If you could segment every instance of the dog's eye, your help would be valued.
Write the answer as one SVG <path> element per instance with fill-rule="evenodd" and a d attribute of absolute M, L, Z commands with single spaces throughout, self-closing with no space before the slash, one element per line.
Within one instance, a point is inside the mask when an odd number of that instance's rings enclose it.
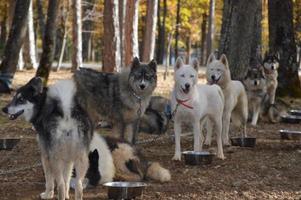
<path fill-rule="evenodd" d="M 182 77 L 185 77 L 185 75 L 183 74 L 179 75 Z"/>
<path fill-rule="evenodd" d="M 25 102 L 25 100 L 22 96 L 18 98 L 18 101 L 21 103 Z"/>
<path fill-rule="evenodd" d="M 190 78 L 194 78 L 194 75 L 190 75 Z"/>

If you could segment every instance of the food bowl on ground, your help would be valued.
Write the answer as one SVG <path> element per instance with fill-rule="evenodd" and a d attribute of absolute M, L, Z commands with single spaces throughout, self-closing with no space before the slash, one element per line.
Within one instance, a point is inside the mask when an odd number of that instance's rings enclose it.
<path fill-rule="evenodd" d="M 190 165 L 203 165 L 210 164 L 212 161 L 214 154 L 210 153 L 211 152 L 201 151 L 185 151 L 181 153 L 184 155 L 185 164 Z"/>
<path fill-rule="evenodd" d="M 254 137 L 235 137 L 230 139 L 232 146 L 248 147 L 254 147 L 256 143 L 256 138 Z"/>
<path fill-rule="evenodd" d="M 290 116 L 291 115 L 300 116 L 301 118 L 301 110 L 297 110 L 293 109 L 289 111 Z"/>
<path fill-rule="evenodd" d="M 108 188 L 108 199 L 121 200 L 121 199 L 125 200 L 134 199 L 141 196 L 145 187 L 147 187 L 147 184 L 142 182 L 109 182 L 104 184 L 104 186 Z"/>
<path fill-rule="evenodd" d="M 285 130 L 279 130 L 280 135 L 281 139 L 286 140 L 301 140 L 301 131 Z"/>
<path fill-rule="evenodd" d="M 11 138 L 8 138 L 4 139 L 0 139 L 0 150 L 11 150 L 17 145 L 20 140 L 21 139 Z"/>
<path fill-rule="evenodd" d="M 291 115 L 283 115 L 285 116 L 281 116 L 282 122 L 286 123 L 297 124 L 295 123 L 300 123 L 301 121 L 301 116 Z"/>

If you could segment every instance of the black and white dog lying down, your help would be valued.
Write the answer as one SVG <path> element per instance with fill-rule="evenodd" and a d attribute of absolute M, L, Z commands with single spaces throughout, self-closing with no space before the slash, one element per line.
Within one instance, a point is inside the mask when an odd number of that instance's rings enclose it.
<path fill-rule="evenodd" d="M 157 162 L 150 162 L 145 159 L 135 148 L 128 143 L 116 138 L 110 137 L 104 137 L 95 132 L 90 146 L 89 161 L 89 167 L 86 176 L 88 180 L 88 184 L 94 186 L 115 180 L 130 181 L 138 181 L 152 179 L 161 182 L 166 182 L 170 181 L 171 177 L 169 170 L 165 169 Z"/>

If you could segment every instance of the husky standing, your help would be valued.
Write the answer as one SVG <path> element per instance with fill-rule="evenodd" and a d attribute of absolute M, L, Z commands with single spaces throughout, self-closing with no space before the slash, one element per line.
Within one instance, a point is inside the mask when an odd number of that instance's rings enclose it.
<path fill-rule="evenodd" d="M 41 78 L 33 78 L 24 86 L 18 89 L 11 102 L 1 110 L 9 115 L 9 119 L 13 120 L 21 116 L 27 121 L 31 122 L 38 133 L 38 141 L 41 151 L 41 155 L 46 183 L 46 190 L 39 196 L 43 199 L 49 199 L 53 198 L 54 192 L 54 181 L 57 185 L 58 195 L 59 200 L 69 199 L 69 185 L 73 166 L 75 167 L 77 174 L 75 190 L 75 199 L 82 199 L 83 193 L 82 181 L 85 176 L 88 166 L 88 155 L 90 142 L 92 138 L 92 124 L 86 112 L 79 104 L 75 96 L 76 92 L 75 83 L 71 80 L 60 81 L 48 88 L 43 88 Z"/>
<path fill-rule="evenodd" d="M 207 66 L 206 75 L 207 81 L 210 85 L 215 84 L 219 85 L 223 92 L 225 100 L 223 115 L 223 142 L 225 145 L 229 145 L 229 133 L 230 119 L 235 126 L 243 125 L 243 133 L 246 137 L 246 127 L 248 116 L 248 101 L 245 89 L 243 85 L 240 81 L 231 80 L 231 76 L 227 58 L 224 54 L 223 54 L 218 61 L 213 53 L 209 57 L 207 62 Z M 210 146 L 211 140 L 211 136 L 209 133 L 205 143 Z"/>
<path fill-rule="evenodd" d="M 123 72 L 115 74 L 98 72 L 90 69 L 81 69 L 76 72 L 75 73 L 73 78 L 76 83 L 77 91 L 77 95 L 80 105 L 84 107 L 88 112 L 92 120 L 96 121 L 98 116 L 99 116 L 109 122 L 113 125 L 113 133 L 126 139 L 128 142 L 135 143 L 135 137 L 134 133 L 136 133 L 139 119 L 144 113 L 149 103 L 152 94 L 157 84 L 157 78 L 156 71 L 157 65 L 155 61 L 153 60 L 147 64 L 141 63 L 138 58 L 134 58 L 130 69 L 125 69 Z"/>
<path fill-rule="evenodd" d="M 95 133 L 91 142 L 89 158 L 90 162 L 86 177 L 88 178 L 88 183 L 93 186 L 104 183 L 112 181 L 114 179 L 128 181 L 139 181 L 144 180 L 148 178 L 162 182 L 170 181 L 171 177 L 169 170 L 162 167 L 159 163 L 155 162 L 150 162 L 144 159 L 142 155 L 132 146 L 128 143 L 120 139 L 109 137 L 103 137 L 99 134 Z"/>
<path fill-rule="evenodd" d="M 198 63 L 195 59 L 192 66 L 184 64 L 181 58 L 178 58 L 175 65 L 175 71 L 174 75 L 175 83 L 171 96 L 171 107 L 174 114 L 175 147 L 175 154 L 172 160 L 181 160 L 181 152 L 180 139 L 182 122 L 189 122 L 193 124 L 194 144 L 194 151 L 201 151 L 203 142 L 202 127 L 200 124 L 206 117 L 213 122 L 217 136 L 217 145 L 218 149 L 217 154 L 218 158 L 224 159 L 221 134 L 222 134 L 222 115 L 224 107 L 224 97 L 222 91 L 219 86 L 199 85 L 197 84 L 198 78 Z M 201 136 L 201 145 L 200 142 L 200 134 Z"/>
<path fill-rule="evenodd" d="M 279 59 L 280 61 L 279 55 L 278 53 L 274 54 L 266 52 L 263 62 L 264 71 L 266 79 L 267 88 L 267 92 L 269 97 L 269 101 L 270 105 L 274 105 L 275 103 L 275 97 L 276 91 L 278 84 L 277 77 L 278 79 L 278 75 Z"/>
<path fill-rule="evenodd" d="M 258 67 L 253 67 L 249 69 L 246 76 L 244 80 L 244 83 L 246 87 L 249 105 L 249 109 L 251 114 L 252 114 L 252 118 L 251 125 L 256 126 L 258 119 L 258 118 L 262 112 L 263 106 L 266 100 L 267 95 L 266 82 L 265 76 L 263 71 L 262 66 Z"/>

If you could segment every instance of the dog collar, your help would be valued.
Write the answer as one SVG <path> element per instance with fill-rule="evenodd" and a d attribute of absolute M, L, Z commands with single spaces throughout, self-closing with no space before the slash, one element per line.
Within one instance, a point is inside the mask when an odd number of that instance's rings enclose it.
<path fill-rule="evenodd" d="M 193 109 L 193 107 L 185 103 L 191 99 L 181 100 L 176 97 L 176 99 L 177 103 L 182 105 L 187 108 L 192 109 Z"/>

